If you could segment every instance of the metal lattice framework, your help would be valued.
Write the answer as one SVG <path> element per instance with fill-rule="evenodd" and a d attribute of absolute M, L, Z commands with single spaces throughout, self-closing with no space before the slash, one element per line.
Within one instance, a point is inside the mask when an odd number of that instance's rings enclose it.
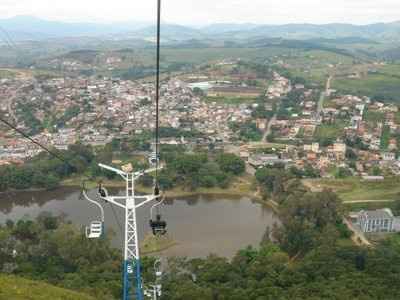
<path fill-rule="evenodd" d="M 123 300 L 130 300 L 132 282 L 135 281 L 136 295 L 137 300 L 143 300 L 143 286 L 141 276 L 141 263 L 140 258 L 137 225 L 136 210 L 150 202 L 158 199 L 160 195 L 147 195 L 135 196 L 135 181 L 145 174 L 154 172 L 157 169 L 151 169 L 139 172 L 126 172 L 103 164 L 99 164 L 99 167 L 115 173 L 121 176 L 126 182 L 126 192 L 125 196 L 109 196 L 105 189 L 103 189 L 104 193 L 100 193 L 100 198 L 113 205 L 125 210 L 125 227 L 123 252 L 124 254 L 123 273 Z"/>

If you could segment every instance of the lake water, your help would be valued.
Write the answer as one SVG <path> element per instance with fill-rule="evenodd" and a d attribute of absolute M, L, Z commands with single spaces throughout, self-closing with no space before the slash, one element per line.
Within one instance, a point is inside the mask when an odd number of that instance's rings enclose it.
<path fill-rule="evenodd" d="M 166 256 L 204 257 L 211 253 L 217 254 L 221 256 L 232 257 L 239 250 L 249 245 L 258 246 L 267 227 L 272 227 L 278 220 L 270 208 L 246 198 L 238 199 L 228 199 L 199 196 L 176 200 L 168 200 L 161 210 L 163 217 L 168 223 L 168 233 L 178 244 L 162 253 Z M 84 227 L 94 220 L 99 219 L 100 212 L 95 206 L 87 201 L 79 199 L 80 192 L 72 188 L 62 188 L 54 191 L 44 192 L 24 192 L 0 194 L 0 223 L 4 223 L 7 219 L 16 220 L 25 217 L 33 218 L 42 212 L 51 212 L 55 214 L 66 214 L 69 220 Z M 106 223 L 106 228 L 112 228 L 116 234 L 114 242 L 116 246 L 122 247 L 121 233 L 113 211 L 109 204 L 104 204 Z M 142 239 L 150 230 L 148 223 L 150 216 L 150 205 L 138 209 L 138 222 L 139 238 Z M 123 211 L 116 206 L 114 210 L 118 217 L 120 224 L 124 225 L 123 218 Z M 91 191 L 90 195 L 95 197 L 95 192 Z"/>

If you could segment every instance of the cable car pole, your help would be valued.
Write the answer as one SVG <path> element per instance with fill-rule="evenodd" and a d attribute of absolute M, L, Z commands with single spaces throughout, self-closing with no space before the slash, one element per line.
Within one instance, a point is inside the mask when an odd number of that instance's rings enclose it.
<path fill-rule="evenodd" d="M 126 196 L 109 196 L 107 190 L 100 186 L 99 191 L 100 198 L 125 210 L 125 222 L 124 243 L 123 282 L 123 295 L 122 300 L 130 300 L 132 282 L 135 282 L 136 296 L 136 300 L 143 300 L 143 287 L 141 275 L 141 266 L 138 237 L 137 228 L 136 210 L 141 207 L 150 202 L 158 199 L 161 195 L 147 195 L 135 196 L 135 181 L 145 174 L 154 172 L 156 169 L 151 169 L 138 172 L 126 172 L 103 164 L 99 164 L 99 167 L 113 172 L 121 176 L 126 182 Z"/>

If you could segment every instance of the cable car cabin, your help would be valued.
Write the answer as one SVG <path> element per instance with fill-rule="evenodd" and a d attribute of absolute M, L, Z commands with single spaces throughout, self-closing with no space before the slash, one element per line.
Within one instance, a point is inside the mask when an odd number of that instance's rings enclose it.
<path fill-rule="evenodd" d="M 158 213 L 156 221 L 150 220 L 150 226 L 152 229 L 153 235 L 157 236 L 161 235 L 165 235 L 167 233 L 166 228 L 167 224 L 165 221 L 161 220 L 161 215 L 159 214 Z"/>
<path fill-rule="evenodd" d="M 153 165 L 154 165 L 159 161 L 158 156 L 156 152 L 154 152 L 150 154 L 149 159 L 149 163 Z"/>
<path fill-rule="evenodd" d="M 86 227 L 86 237 L 90 239 L 100 238 L 103 234 L 103 223 L 99 221 L 95 221 L 91 222 L 90 226 Z"/>

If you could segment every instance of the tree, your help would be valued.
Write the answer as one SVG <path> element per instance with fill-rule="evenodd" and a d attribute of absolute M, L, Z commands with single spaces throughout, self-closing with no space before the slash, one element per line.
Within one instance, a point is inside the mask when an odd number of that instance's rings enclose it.
<path fill-rule="evenodd" d="M 325 191 L 320 193 L 304 193 L 301 197 L 290 195 L 281 210 L 280 215 L 283 226 L 275 229 L 274 235 L 281 245 L 284 250 L 288 252 L 290 256 L 303 255 L 313 247 L 320 244 L 319 237 L 328 225 L 337 226 L 337 224 L 341 224 L 343 209 L 337 195 L 329 191 Z"/>
<path fill-rule="evenodd" d="M 193 94 L 196 96 L 202 97 L 203 95 L 204 97 L 204 91 L 201 89 L 197 87 L 196 86 L 193 90 Z"/>
<path fill-rule="evenodd" d="M 234 175 L 240 175 L 244 173 L 245 169 L 245 162 L 239 157 L 234 154 L 229 154 L 223 153 L 219 155 L 218 155 L 216 159 L 216 161 L 223 172 L 230 173 Z"/>
<path fill-rule="evenodd" d="M 336 178 L 341 179 L 346 178 L 352 176 L 352 172 L 347 168 L 339 167 L 337 170 L 336 174 L 335 175 Z"/>

